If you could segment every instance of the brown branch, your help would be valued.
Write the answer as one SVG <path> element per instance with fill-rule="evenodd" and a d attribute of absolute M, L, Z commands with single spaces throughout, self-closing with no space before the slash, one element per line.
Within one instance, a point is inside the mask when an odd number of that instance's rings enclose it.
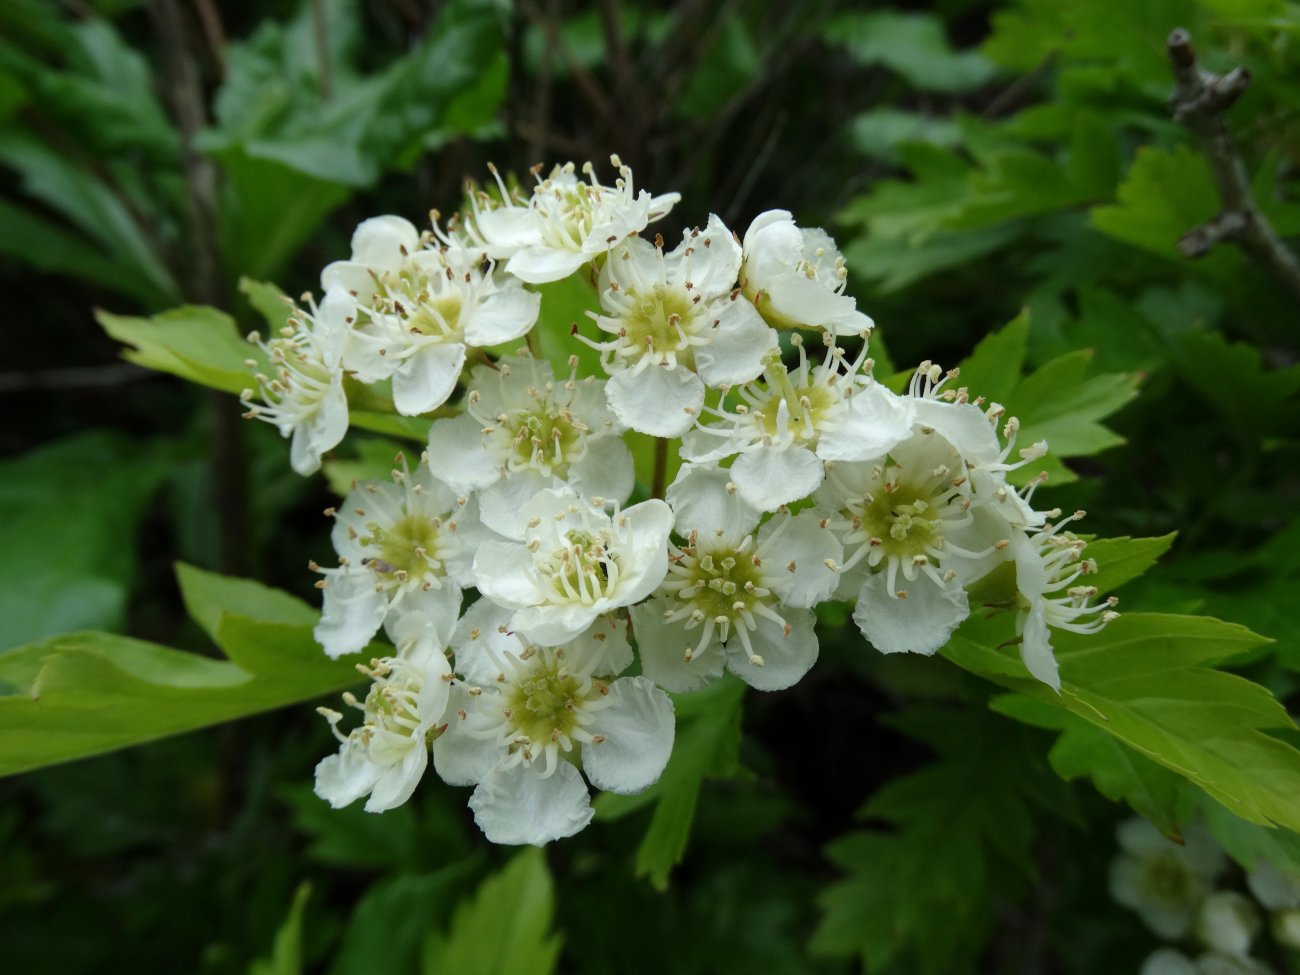
<path fill-rule="evenodd" d="M 1200 68 L 1188 31 L 1178 27 L 1168 36 L 1167 51 L 1176 83 L 1170 102 L 1174 117 L 1191 130 L 1207 160 L 1220 198 L 1221 210 L 1212 220 L 1184 235 L 1177 244 L 1181 253 L 1190 258 L 1200 257 L 1222 241 L 1232 241 L 1268 270 L 1299 303 L 1300 299 L 1300 264 L 1253 201 L 1245 168 L 1223 116 L 1250 84 L 1250 73 L 1240 66 L 1221 76 Z"/>

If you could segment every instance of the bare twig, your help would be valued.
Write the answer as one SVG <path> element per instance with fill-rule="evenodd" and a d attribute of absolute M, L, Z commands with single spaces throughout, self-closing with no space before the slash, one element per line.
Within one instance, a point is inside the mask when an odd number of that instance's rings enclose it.
<path fill-rule="evenodd" d="M 37 390 L 67 390 L 114 389 L 126 383 L 158 376 L 155 371 L 129 363 L 114 363 L 109 365 L 82 367 L 72 367 L 35 371 L 17 371 L 0 373 L 0 394 L 24 393 Z"/>
<path fill-rule="evenodd" d="M 193 257 L 192 276 L 185 289 L 192 299 L 222 308 L 226 303 L 218 243 L 217 174 L 213 163 L 195 147 L 195 138 L 207 123 L 205 94 L 194 60 L 190 55 L 189 36 L 179 8 L 180 0 L 150 0 L 149 10 L 157 37 L 172 110 L 182 138 L 182 161 L 189 207 L 191 252 Z M 208 400 L 212 427 L 214 492 L 220 526 L 221 570 L 228 573 L 246 573 L 249 568 L 247 481 L 242 429 L 235 401 L 229 394 L 213 392 Z"/>
<path fill-rule="evenodd" d="M 332 96 L 333 85 L 331 52 L 329 42 L 327 16 L 323 0 L 311 0 L 310 4 L 313 30 L 313 35 L 318 67 L 320 96 L 322 101 L 329 101 Z"/>
<path fill-rule="evenodd" d="M 1171 100 L 1172 114 L 1192 131 L 1208 161 L 1221 203 L 1221 210 L 1211 221 L 1185 234 L 1178 243 L 1179 250 L 1189 258 L 1200 257 L 1222 241 L 1231 240 L 1262 265 L 1300 302 L 1300 265 L 1251 198 L 1246 171 L 1223 116 L 1251 82 L 1248 70 L 1239 67 L 1221 76 L 1200 68 L 1188 32 L 1179 27 L 1168 36 L 1167 51 L 1176 83 Z"/>

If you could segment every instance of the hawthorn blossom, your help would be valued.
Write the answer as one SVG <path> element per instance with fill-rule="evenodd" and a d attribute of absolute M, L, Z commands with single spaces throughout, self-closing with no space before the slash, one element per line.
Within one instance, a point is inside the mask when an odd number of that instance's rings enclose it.
<path fill-rule="evenodd" d="M 667 695 L 644 677 L 614 678 L 632 659 L 623 628 L 604 619 L 559 647 L 540 647 L 527 642 L 507 625 L 512 613 L 483 599 L 468 612 L 452 639 L 458 668 L 468 682 L 457 689 L 446 732 L 433 743 L 435 768 L 448 785 L 475 785 L 469 804 L 477 823 L 492 843 L 541 845 L 580 832 L 593 816 L 584 776 L 598 789 L 624 794 L 639 793 L 657 781 L 671 753 L 674 735 L 673 706 Z"/>
<path fill-rule="evenodd" d="M 873 327 L 872 319 L 857 310 L 855 299 L 845 293 L 847 270 L 844 259 L 832 238 L 822 230 L 798 228 L 788 210 L 770 210 L 756 217 L 745 234 L 743 245 L 744 262 L 741 277 L 743 292 L 768 322 L 779 328 L 809 326 L 826 328 L 837 334 L 859 334 Z"/>
<path fill-rule="evenodd" d="M 602 364 L 611 377 L 605 389 L 610 408 L 629 428 L 655 436 L 676 437 L 688 430 L 703 406 L 705 386 L 717 387 L 747 382 L 761 374 L 765 356 L 777 347 L 777 337 L 735 287 L 742 250 L 718 216 L 711 216 L 705 230 L 686 231 L 679 246 L 665 255 L 662 244 L 632 236 L 616 247 L 602 267 L 598 284 L 602 313 L 588 312 L 609 339 L 599 342 L 582 339 L 602 353 Z"/>
<path fill-rule="evenodd" d="M 320 761 L 315 772 L 315 793 L 337 809 L 368 795 L 365 810 L 378 813 L 399 806 L 410 797 L 427 767 L 430 740 L 438 734 L 448 701 L 452 669 L 443 649 L 447 633 L 422 613 L 408 613 L 388 628 L 398 650 L 395 655 L 375 660 L 361 669 L 373 682 L 363 703 L 350 693 L 343 694 L 346 705 L 363 713 L 363 722 L 345 735 L 337 728 L 344 715 L 329 708 L 319 708 L 341 745 L 338 752 Z"/>
<path fill-rule="evenodd" d="M 668 504 L 655 498 L 609 515 L 604 508 L 604 499 L 584 500 L 568 490 L 545 490 L 525 505 L 520 514 L 523 542 L 489 541 L 480 546 L 472 567 L 477 587 L 484 596 L 513 611 L 509 626 L 531 641 L 550 646 L 560 645 L 588 628 L 599 616 L 640 601 L 657 587 L 667 572 L 667 542 L 674 518 Z"/>
<path fill-rule="evenodd" d="M 1252 941 L 1260 929 L 1260 915 L 1253 901 L 1241 894 L 1234 891 L 1223 890 L 1214 892 L 1200 905 L 1194 925 L 1194 933 L 1198 941 L 1214 953 L 1236 957 L 1244 957 L 1248 955 Z"/>
<path fill-rule="evenodd" d="M 323 613 L 313 633 L 330 657 L 361 651 L 384 623 L 406 612 L 420 611 L 442 632 L 450 632 L 460 611 L 462 587 L 473 585 L 472 561 L 483 532 L 473 505 L 434 478 L 423 460 L 414 473 L 406 471 L 404 458 L 401 470 L 394 470 L 392 482 L 374 480 L 357 483 L 338 508 L 330 509 L 335 521 L 331 538 L 340 563 L 336 569 L 311 568 L 322 573 Z"/>
<path fill-rule="evenodd" d="M 392 378 L 393 406 L 403 415 L 420 415 L 442 406 L 453 392 L 466 359 L 467 347 L 493 346 L 522 337 L 537 320 L 541 296 L 525 290 L 520 282 L 497 274 L 481 253 L 462 246 L 427 247 L 413 224 L 399 217 L 385 216 L 364 221 L 354 234 L 352 260 L 332 263 L 322 273 L 322 286 L 344 288 L 357 298 L 358 312 L 345 365 L 364 384 Z"/>
<path fill-rule="evenodd" d="M 1154 933 L 1169 940 L 1183 939 L 1191 932 L 1197 912 L 1226 866 L 1226 858 L 1217 843 L 1201 828 L 1192 825 L 1183 831 L 1183 844 L 1178 844 L 1164 836 L 1147 820 L 1135 817 L 1120 823 L 1116 834 L 1122 853 L 1111 863 L 1109 878 L 1111 895 L 1119 903 L 1134 910 Z"/>
<path fill-rule="evenodd" d="M 522 537 L 517 513 L 539 491 L 567 486 L 581 497 L 600 497 L 622 504 L 634 486 L 633 456 L 619 435 L 623 428 L 605 405 L 604 383 L 593 378 L 577 379 L 577 359 L 570 359 L 570 376 L 558 383 L 548 362 L 520 354 L 501 358 L 495 368 L 480 365 L 473 369 L 464 415 L 434 421 L 429 432 L 429 464 L 434 475 L 460 493 L 477 492 L 483 523 L 500 535 L 516 539 Z"/>
<path fill-rule="evenodd" d="M 340 288 L 329 288 L 319 306 L 307 295 L 308 311 L 294 307 L 283 330 L 266 341 L 255 331 L 248 338 L 267 356 L 275 372 L 272 378 L 260 373 L 254 376 L 263 404 L 252 404 L 253 389 L 245 389 L 239 398 L 248 408 L 243 416 L 267 421 L 278 429 L 282 437 L 291 437 L 291 466 L 295 472 L 306 477 L 319 469 L 322 455 L 337 445 L 347 431 L 349 419 L 341 364 L 349 346 L 350 325 L 356 315 L 355 300 Z M 257 362 L 249 359 L 247 366 L 255 369 Z"/>
<path fill-rule="evenodd" d="M 630 609 L 645 675 L 674 693 L 693 689 L 721 675 L 725 667 L 758 690 L 777 690 L 793 685 L 813 666 L 819 654 L 812 606 L 829 597 L 836 585 L 837 561 L 843 556 L 840 544 L 814 512 L 778 513 L 759 528 L 761 513 L 740 498 L 726 470 L 687 463 L 667 492 L 683 544 L 670 549 L 668 576 L 651 599 Z"/>
<path fill-rule="evenodd" d="M 578 179 L 573 162 L 555 167 L 547 177 L 539 180 L 528 199 L 522 201 L 506 187 L 493 167 L 501 198 L 493 199 L 484 194 L 472 198 L 473 211 L 466 221 L 466 232 L 492 259 L 505 259 L 504 271 L 529 284 L 543 284 L 564 279 L 594 260 L 601 258 L 614 246 L 666 215 L 681 198 L 676 192 L 657 196 L 635 189 L 632 172 L 616 155 L 610 158 L 619 175 L 612 187 L 597 181 L 593 165 L 584 163 L 581 170 L 588 180 Z"/>
<path fill-rule="evenodd" d="M 812 494 L 824 479 L 824 461 L 868 459 L 886 452 L 910 433 L 916 416 L 911 398 L 899 397 L 870 378 L 865 343 L 859 356 L 850 361 L 829 332 L 824 334 L 827 350 L 823 363 L 810 366 L 800 335 L 791 336 L 800 362 L 791 372 L 774 352 L 764 362 L 762 379 L 733 390 L 740 402 L 728 411 L 725 398 L 717 407 L 705 407 L 705 417 L 716 422 L 702 422 L 683 439 L 681 455 L 689 461 L 708 462 L 738 455 L 729 471 L 742 498 L 761 511 L 772 511 Z"/>

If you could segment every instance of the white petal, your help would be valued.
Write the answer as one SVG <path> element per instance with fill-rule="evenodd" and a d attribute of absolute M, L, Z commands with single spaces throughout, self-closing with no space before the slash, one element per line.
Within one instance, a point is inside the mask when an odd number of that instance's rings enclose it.
<path fill-rule="evenodd" d="M 503 471 L 503 476 L 493 484 L 483 490 L 479 497 L 481 519 L 488 529 L 504 537 L 517 540 L 522 539 L 524 519 L 520 517 L 525 504 L 540 492 L 556 485 L 558 480 L 552 477 L 548 478 L 531 469 Z"/>
<path fill-rule="evenodd" d="M 509 769 L 497 768 L 481 781 L 471 797 L 469 805 L 481 830 L 491 842 L 508 845 L 529 844 L 538 846 L 576 834 L 589 823 L 593 815 L 587 787 L 577 769 L 566 762 L 560 762 L 551 776 L 542 778 L 540 765 L 516 765 Z"/>
<path fill-rule="evenodd" d="M 291 466 L 299 475 L 307 476 L 319 469 L 321 455 L 332 449 L 343 439 L 349 424 L 347 401 L 341 385 L 341 379 L 336 379 L 330 390 L 325 393 L 315 413 L 303 424 L 295 428 L 291 445 Z"/>
<path fill-rule="evenodd" d="M 388 596 L 382 591 L 376 589 L 376 575 L 365 568 L 355 567 L 328 573 L 328 584 L 323 591 L 323 613 L 313 632 L 317 641 L 321 643 L 326 654 L 333 658 L 362 650 L 379 630 L 388 611 Z"/>
<path fill-rule="evenodd" d="M 493 691 L 486 691 L 476 698 L 470 697 L 464 685 L 458 684 L 452 688 L 445 729 L 434 741 L 432 747 L 435 771 L 446 784 L 454 786 L 477 785 L 498 765 L 505 751 L 488 733 L 493 725 L 499 723 L 500 715 L 493 716 L 487 713 L 488 708 L 499 707 L 499 696 Z"/>
<path fill-rule="evenodd" d="M 580 496 L 586 498 L 599 497 L 623 504 L 631 493 L 635 483 L 634 461 L 631 452 L 622 439 L 616 436 L 606 436 L 588 440 L 587 451 L 584 457 L 570 466 L 568 482 Z"/>
<path fill-rule="evenodd" d="M 685 539 L 691 530 L 696 530 L 706 537 L 711 537 L 720 529 L 724 538 L 737 542 L 756 527 L 762 513 L 744 500 L 734 488 L 727 490 L 732 481 L 730 472 L 709 464 L 686 463 L 682 466 L 666 493 L 667 502 L 674 511 L 676 532 Z"/>
<path fill-rule="evenodd" d="M 630 666 L 634 658 L 628 635 L 628 625 L 626 620 L 619 617 L 603 616 L 595 621 L 588 629 L 574 638 L 569 647 L 569 655 L 592 666 L 591 673 L 602 676 L 617 676 Z"/>
<path fill-rule="evenodd" d="M 640 601 L 657 588 L 667 574 L 667 547 L 674 520 L 672 510 L 663 500 L 651 499 L 623 510 L 618 517 L 619 524 L 626 524 L 630 537 L 619 582 L 612 607 L 627 606 Z"/>
<path fill-rule="evenodd" d="M 826 563 L 838 565 L 843 561 L 843 545 L 830 530 L 821 526 L 821 516 L 813 510 L 805 510 L 794 516 L 778 514 L 764 525 L 758 536 L 760 550 L 767 552 L 766 541 L 779 531 L 771 558 L 779 566 L 770 577 L 773 587 L 784 604 L 807 609 L 829 598 L 838 584 L 838 573 Z"/>
<path fill-rule="evenodd" d="M 641 662 L 643 675 L 667 690 L 676 693 L 698 689 L 723 674 L 725 660 L 724 651 L 716 635 L 695 654 L 702 631 L 699 627 L 687 630 L 683 621 L 668 624 L 662 616 L 667 606 L 662 599 L 653 598 L 630 609 Z M 688 650 L 694 654 L 689 662 L 683 658 Z"/>
<path fill-rule="evenodd" d="M 540 309 L 541 295 L 518 287 L 511 287 L 489 296 L 471 314 L 465 326 L 465 339 L 468 344 L 481 347 L 494 345 L 515 340 L 526 334 L 536 321 Z"/>
<path fill-rule="evenodd" d="M 1300 877 L 1286 873 L 1267 861 L 1260 860 L 1247 877 L 1247 884 L 1251 892 L 1262 905 L 1272 911 L 1300 908 Z"/>
<path fill-rule="evenodd" d="M 538 285 L 558 281 L 570 276 L 589 261 L 590 256 L 584 253 L 547 247 L 542 245 L 533 245 L 517 251 L 511 256 L 505 266 L 505 270 L 526 283 Z"/>
<path fill-rule="evenodd" d="M 482 598 L 468 609 L 457 625 L 451 640 L 457 670 L 468 682 L 491 686 L 503 671 L 506 656 L 517 656 L 523 652 L 525 646 L 516 635 L 509 631 L 509 624 L 513 611 L 498 605 L 488 598 Z"/>
<path fill-rule="evenodd" d="M 721 436 L 697 426 L 683 435 L 679 450 L 681 457 L 692 462 L 705 463 L 716 461 L 736 453 L 748 440 L 741 435 L 735 427 L 730 428 Z"/>
<path fill-rule="evenodd" d="M 744 298 L 728 300 L 715 317 L 718 323 L 712 332 L 709 344 L 698 348 L 696 355 L 697 369 L 704 382 L 711 387 L 744 383 L 754 379 L 761 373 L 764 359 L 770 351 L 778 347 L 777 333 L 766 324 L 752 304 Z"/>
<path fill-rule="evenodd" d="M 508 608 L 517 609 L 531 605 L 541 600 L 542 594 L 532 572 L 532 560 L 530 554 L 523 545 L 498 541 L 489 541 L 481 546 L 475 557 L 473 569 L 477 587 L 483 595 Z"/>
<path fill-rule="evenodd" d="M 947 642 L 952 633 L 969 612 L 966 593 L 955 579 L 940 585 L 923 571 L 911 582 L 899 578 L 896 582 L 900 590 L 908 592 L 906 599 L 887 592 L 887 573 L 882 571 L 868 577 L 860 590 L 854 619 L 864 635 L 881 653 L 914 652 L 931 655 Z"/>
<path fill-rule="evenodd" d="M 399 216 L 387 215 L 364 220 L 355 230 L 352 240 L 352 261 L 383 271 L 395 271 L 400 268 L 407 254 L 414 254 L 420 247 L 420 236 L 418 230 L 407 220 Z"/>
<path fill-rule="evenodd" d="M 742 249 L 734 234 L 716 214 L 710 214 L 707 224 L 697 235 L 689 231 L 684 237 L 684 243 L 692 249 L 693 253 L 684 259 L 694 289 L 706 297 L 727 294 L 736 287 L 743 258 Z"/>
<path fill-rule="evenodd" d="M 464 493 L 483 488 L 495 482 L 501 475 L 501 464 L 486 448 L 481 423 L 467 413 L 453 418 L 435 420 L 430 426 L 429 435 L 428 463 L 433 475 L 459 492 Z"/>
<path fill-rule="evenodd" d="M 353 261 L 336 261 L 326 266 L 321 273 L 321 288 L 327 290 L 337 288 L 356 295 L 364 302 L 368 304 L 378 289 L 374 270 L 369 266 Z"/>
<path fill-rule="evenodd" d="M 560 603 L 531 606 L 518 610 L 512 617 L 510 626 L 532 642 L 545 647 L 561 646 L 576 637 L 592 625 L 602 608 L 575 603 Z"/>
<path fill-rule="evenodd" d="M 474 218 L 475 228 L 487 242 L 489 255 L 495 258 L 506 257 L 521 248 L 536 244 L 540 240 L 541 224 L 536 214 L 527 208 L 514 206 L 479 211 Z"/>
<path fill-rule="evenodd" d="M 794 446 L 783 449 L 760 447 L 741 454 L 730 468 L 732 478 L 741 496 L 753 506 L 763 511 L 773 511 L 782 505 L 807 497 L 821 484 L 824 474 L 823 462 L 807 448 Z"/>
<path fill-rule="evenodd" d="M 914 398 L 917 424 L 933 429 L 941 436 L 958 449 L 967 461 L 975 465 L 997 464 L 1001 452 L 994 427 L 982 410 L 970 403 L 951 403 L 926 397 Z"/>
<path fill-rule="evenodd" d="M 339 752 L 320 761 L 316 767 L 314 790 L 316 795 L 329 802 L 333 808 L 345 807 L 370 792 L 383 769 L 367 760 L 363 749 L 347 743 L 341 747 Z"/>
<path fill-rule="evenodd" d="M 1260 926 L 1259 913 L 1252 901 L 1236 891 L 1217 891 L 1204 900 L 1199 908 L 1195 929 L 1197 938 L 1210 950 L 1231 956 L 1244 956 L 1248 954 L 1252 941 Z"/>
<path fill-rule="evenodd" d="M 611 685 L 606 699 L 611 705 L 598 712 L 589 729 L 593 735 L 605 736 L 603 741 L 582 746 L 583 770 L 593 785 L 602 790 L 623 794 L 638 794 L 658 780 L 672 751 L 675 727 L 673 706 L 668 696 L 644 676 L 618 679 Z"/>
<path fill-rule="evenodd" d="M 446 647 L 459 615 L 462 599 L 461 588 L 448 580 L 444 580 L 442 585 L 425 590 L 420 587 L 414 587 L 404 592 L 392 602 L 385 623 L 385 629 L 390 638 L 399 649 L 405 644 L 423 643 L 442 649 Z"/>
<path fill-rule="evenodd" d="M 1171 948 L 1161 948 L 1149 955 L 1140 968 L 1139 975 L 1198 975 L 1198 970 L 1194 963 L 1179 951 Z"/>
<path fill-rule="evenodd" d="M 1055 659 L 1045 615 L 1045 604 L 1040 598 L 1032 604 L 1025 620 L 1020 651 L 1021 659 L 1032 676 L 1059 692 L 1060 688 L 1059 668 Z"/>
<path fill-rule="evenodd" d="M 796 322 L 809 325 L 828 326 L 855 308 L 854 298 L 836 293 L 825 284 L 792 270 L 787 273 L 776 275 L 761 284 L 777 314 Z"/>
<path fill-rule="evenodd" d="M 428 750 L 422 740 L 418 742 L 413 741 L 400 763 L 385 768 L 376 781 L 364 808 L 367 812 L 378 813 L 394 808 L 406 802 L 414 792 L 428 764 Z"/>
<path fill-rule="evenodd" d="M 624 370 L 615 373 L 606 383 L 606 398 L 610 409 L 626 427 L 657 437 L 678 437 L 691 428 L 703 405 L 704 385 L 700 378 L 680 365 L 671 369 L 652 364 L 638 371 Z"/>
<path fill-rule="evenodd" d="M 727 668 L 756 690 L 771 691 L 789 688 L 803 677 L 818 659 L 819 647 L 815 631 L 815 618 L 809 610 L 785 609 L 782 615 L 790 629 L 788 635 L 778 623 L 764 617 L 758 617 L 756 629 L 750 635 L 752 651 L 763 663 L 751 662 L 749 653 L 736 635 L 732 635 L 727 644 Z"/>
<path fill-rule="evenodd" d="M 399 413 L 409 416 L 417 416 L 437 408 L 445 403 L 454 390 L 466 357 L 466 347 L 459 342 L 424 346 L 407 358 L 393 375 L 393 387 L 394 405 Z"/>
<path fill-rule="evenodd" d="M 840 461 L 862 461 L 882 457 L 911 434 L 915 416 L 915 400 L 911 397 L 899 397 L 878 382 L 859 388 L 849 400 L 849 407 L 835 424 L 822 432 L 817 449 L 817 455 L 825 460 Z"/>

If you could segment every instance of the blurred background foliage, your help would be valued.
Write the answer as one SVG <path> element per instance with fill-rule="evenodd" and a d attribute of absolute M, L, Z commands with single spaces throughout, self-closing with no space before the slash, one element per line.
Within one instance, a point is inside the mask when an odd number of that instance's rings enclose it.
<path fill-rule="evenodd" d="M 1300 662 L 1300 398 L 1300 315 L 1285 288 L 1229 243 L 1191 262 L 1174 245 L 1220 207 L 1205 159 L 1170 113 L 1166 35 L 1188 27 L 1208 68 L 1249 67 L 1254 83 L 1228 116 L 1259 205 L 1282 237 L 1300 235 L 1300 6 L 1280 0 L 955 0 L 870 6 L 840 2 L 479 0 L 8 1 L 0 9 L 0 269 L 12 343 L 0 372 L 0 498 L 4 503 L 0 648 L 86 627 L 212 652 L 183 610 L 172 562 L 258 577 L 311 600 L 307 558 L 324 554 L 329 485 L 296 477 L 269 426 L 239 423 L 237 403 L 124 362 L 91 313 L 153 314 L 186 302 L 216 305 L 250 330 L 261 320 L 237 286 L 242 275 L 305 291 L 366 215 L 457 208 L 465 175 L 481 177 L 488 161 L 522 174 L 535 162 L 623 155 L 645 187 L 683 192 L 674 220 L 716 212 L 734 228 L 774 206 L 838 234 L 859 303 L 877 319 L 881 362 L 960 361 L 997 325 L 1031 368 L 1070 355 L 1061 383 L 1129 374 L 1097 416 L 1122 408 L 1039 497 L 1090 512 L 1086 530 L 1102 536 L 1179 536 L 1159 568 L 1124 588 L 1124 608 L 1204 613 L 1244 624 L 1276 641 L 1228 664 L 1294 703 Z M 310 770 L 332 741 L 310 707 L 297 707 L 129 751 L 0 781 L 0 936 L 12 971 L 373 972 L 1058 972 L 1135 971 L 1154 939 L 1104 892 L 1119 806 L 1074 781 L 1069 748 L 1011 704 L 989 710 L 989 686 L 939 662 L 878 657 L 828 612 L 820 666 L 792 692 L 744 700 L 729 685 L 680 712 L 679 749 L 664 786 L 643 799 L 605 798 L 589 831 L 543 852 L 486 849 L 456 792 L 429 784 L 406 806 L 380 816 L 330 809 L 311 794 Z M 1219 810 L 1220 839 L 1300 864 L 1296 837 L 1268 834 Z M 1016 352 L 988 345 L 967 376 L 1016 390 Z M 1153 797 L 1148 814 L 1209 801 L 1134 765 Z"/>

